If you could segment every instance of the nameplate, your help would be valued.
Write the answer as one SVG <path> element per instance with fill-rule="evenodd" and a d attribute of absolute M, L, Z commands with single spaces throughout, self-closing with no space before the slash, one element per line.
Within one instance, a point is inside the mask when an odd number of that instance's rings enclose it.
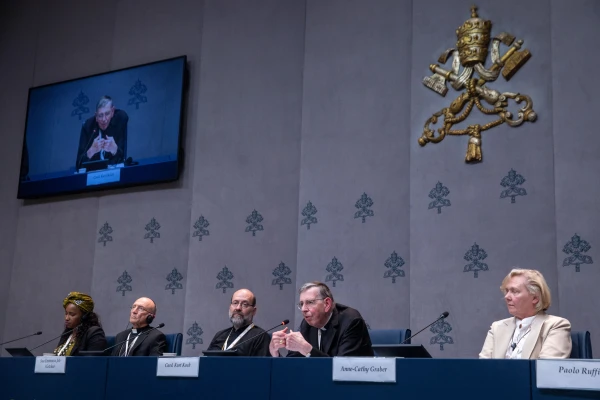
<path fill-rule="evenodd" d="M 159 357 L 157 360 L 157 376 L 162 377 L 199 377 L 199 357 Z"/>
<path fill-rule="evenodd" d="M 600 360 L 573 360 L 566 359 L 562 360 L 536 360 L 536 374 L 537 388 L 544 389 L 552 389 L 585 390 L 600 391 Z"/>
<path fill-rule="evenodd" d="M 116 169 L 111 169 L 95 172 L 91 172 L 87 174 L 87 186 L 95 185 L 114 182 L 120 182 L 120 169 Z"/>
<path fill-rule="evenodd" d="M 333 381 L 340 381 L 376 382 L 396 382 L 396 358 L 363 358 L 341 357 L 333 357 Z"/>
<path fill-rule="evenodd" d="M 64 374 L 66 365 L 66 356 L 37 356 L 35 363 L 34 373 L 49 373 Z"/>

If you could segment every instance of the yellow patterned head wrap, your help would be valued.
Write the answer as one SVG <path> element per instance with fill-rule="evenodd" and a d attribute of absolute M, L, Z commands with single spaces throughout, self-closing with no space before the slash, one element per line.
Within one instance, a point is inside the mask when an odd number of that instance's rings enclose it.
<path fill-rule="evenodd" d="M 94 302 L 92 298 L 88 295 L 84 293 L 76 292 L 70 292 L 67 296 L 63 301 L 63 306 L 65 309 L 70 302 L 75 305 L 85 312 L 92 312 L 94 309 Z"/>

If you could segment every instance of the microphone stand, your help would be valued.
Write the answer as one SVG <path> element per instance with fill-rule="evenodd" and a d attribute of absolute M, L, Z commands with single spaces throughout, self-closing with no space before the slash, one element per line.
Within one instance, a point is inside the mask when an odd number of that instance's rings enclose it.
<path fill-rule="evenodd" d="M 431 323 L 408 338 L 404 340 L 401 344 L 406 344 L 407 340 L 408 341 L 426 329 L 440 320 L 446 318 L 449 314 L 448 312 L 444 312 L 441 316 Z"/>
<path fill-rule="evenodd" d="M 238 347 L 247 342 L 252 340 L 281 326 L 286 326 L 289 322 L 289 320 L 284 320 L 277 325 L 265 331 L 264 331 L 257 335 L 253 337 L 247 339 L 239 343 L 238 343 L 230 349 L 228 350 L 234 351 Z"/>
<path fill-rule="evenodd" d="M 29 349 L 30 352 L 44 345 L 62 337 L 63 336 L 71 333 L 77 328 L 73 328 L 73 329 L 67 331 L 58 336 L 31 349 Z"/>
<path fill-rule="evenodd" d="M 40 330 L 39 332 L 16 339 L 8 341 L 1 343 L 0 342 L 0 346 L 2 346 L 9 343 L 33 336 L 37 335 L 41 335 L 42 333 Z"/>

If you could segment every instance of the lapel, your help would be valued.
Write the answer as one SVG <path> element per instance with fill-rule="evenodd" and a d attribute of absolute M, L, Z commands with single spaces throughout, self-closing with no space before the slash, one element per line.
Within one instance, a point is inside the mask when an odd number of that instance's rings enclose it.
<path fill-rule="evenodd" d="M 321 339 L 323 346 L 323 351 L 328 354 L 331 355 L 330 351 L 333 341 L 336 336 L 338 328 L 339 322 L 338 318 L 339 314 L 337 308 L 338 307 L 334 307 L 333 312 L 331 318 L 329 322 L 326 326 L 326 331 L 323 331 Z"/>
<path fill-rule="evenodd" d="M 515 322 L 515 318 L 504 319 L 502 327 L 497 333 L 497 338 L 496 338 L 498 345 L 494 346 L 495 350 L 494 358 L 505 358 L 506 352 L 510 344 L 510 342 L 516 326 Z"/>
<path fill-rule="evenodd" d="M 542 326 L 547 318 L 547 315 L 541 311 L 536 317 L 532 323 L 530 332 L 525 340 L 521 356 L 522 359 L 530 359 L 531 355 L 540 336 Z"/>
<path fill-rule="evenodd" d="M 148 336 L 148 335 L 145 330 L 139 334 L 138 333 L 138 337 L 133 346 L 130 346 L 130 349 L 128 353 L 129 356 L 133 355 L 134 352 Z"/>

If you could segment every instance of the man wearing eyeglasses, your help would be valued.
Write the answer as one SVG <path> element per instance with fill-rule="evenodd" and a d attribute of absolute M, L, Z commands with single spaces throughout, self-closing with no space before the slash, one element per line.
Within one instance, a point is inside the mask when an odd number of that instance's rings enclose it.
<path fill-rule="evenodd" d="M 96 106 L 96 111 L 94 116 L 87 119 L 81 128 L 78 152 L 76 163 L 76 169 L 84 167 L 86 162 L 104 160 L 111 164 L 116 164 L 124 161 L 126 154 L 127 126 L 129 117 L 125 111 L 118 109 L 114 107 L 112 98 L 108 96 L 102 96 Z"/>
<path fill-rule="evenodd" d="M 125 357 L 134 356 L 162 356 L 167 350 L 166 336 L 157 329 L 153 329 L 150 325 L 156 316 L 156 304 L 149 298 L 143 297 L 136 300 L 131 308 L 129 321 L 133 327 L 116 335 L 115 343 L 122 343 L 113 349 L 112 355 Z"/>
<path fill-rule="evenodd" d="M 268 334 L 261 334 L 265 331 L 253 323 L 253 318 L 257 311 L 256 304 L 256 298 L 250 290 L 246 289 L 240 289 L 233 294 L 229 310 L 229 318 L 232 326 L 217 332 L 207 350 L 227 350 L 236 349 L 238 355 L 243 356 L 269 356 L 269 344 L 270 340 Z M 260 338 L 252 339 L 260 335 Z"/>
<path fill-rule="evenodd" d="M 298 307 L 302 312 L 304 318 L 300 326 L 300 331 L 294 332 L 287 328 L 273 333 L 269 348 L 270 354 L 274 357 L 280 356 L 279 349 L 284 348 L 288 350 L 287 357 L 308 357 L 361 356 L 370 357 L 374 356 L 370 338 L 366 324 L 359 312 L 352 308 L 335 302 L 328 286 L 320 282 L 310 282 L 303 285 L 299 290 L 300 296 Z"/>

